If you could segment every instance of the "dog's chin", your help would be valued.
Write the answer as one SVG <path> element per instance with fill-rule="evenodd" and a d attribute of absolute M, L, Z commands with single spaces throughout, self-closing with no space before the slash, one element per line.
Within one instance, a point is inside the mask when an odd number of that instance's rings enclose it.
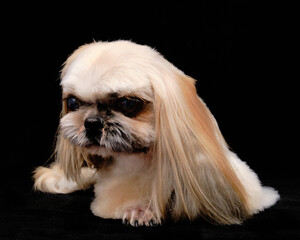
<path fill-rule="evenodd" d="M 113 155 L 115 152 L 110 149 L 107 148 L 99 145 L 95 145 L 89 144 L 91 145 L 88 145 L 84 147 L 83 148 L 87 154 L 92 155 L 97 155 L 105 157 Z"/>
<path fill-rule="evenodd" d="M 73 143 L 73 144 L 79 146 L 82 150 L 83 148 L 84 152 L 90 155 L 94 155 L 109 156 L 115 153 L 119 153 L 118 152 L 112 149 L 107 147 L 104 145 L 100 145 L 99 143 L 87 141 L 85 144 L 78 144 L 74 142 Z"/>
<path fill-rule="evenodd" d="M 136 143 L 129 146 L 119 145 L 115 145 L 108 143 L 102 145 L 102 144 L 88 141 L 87 143 L 79 145 L 73 142 L 73 144 L 77 145 L 83 149 L 87 154 L 94 155 L 109 156 L 115 154 L 125 153 L 129 154 L 138 153 L 147 153 L 149 150 L 151 146 L 145 146 L 137 144 Z"/>

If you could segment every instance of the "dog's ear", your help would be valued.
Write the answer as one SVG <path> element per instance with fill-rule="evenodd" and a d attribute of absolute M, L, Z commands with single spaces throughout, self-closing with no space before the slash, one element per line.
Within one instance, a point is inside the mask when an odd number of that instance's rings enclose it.
<path fill-rule="evenodd" d="M 58 165 L 63 171 L 69 180 L 70 179 L 75 180 L 79 185 L 81 182 L 81 169 L 85 160 L 85 156 L 81 148 L 70 143 L 70 141 L 64 137 L 62 133 L 60 131 L 59 126 L 57 132 L 56 144 L 54 154 L 55 160 L 58 164 Z M 61 114 L 60 115 L 61 118 L 67 114 L 67 108 L 66 103 L 67 102 L 63 101 Z"/>
<path fill-rule="evenodd" d="M 204 103 L 197 95 L 195 85 L 195 80 L 180 72 L 163 74 L 162 79 L 152 78 L 152 84 L 155 98 L 154 102 L 156 141 L 154 148 L 154 155 L 156 163 L 156 176 L 154 180 L 152 204 L 158 216 L 163 218 L 168 208 L 174 218 L 185 216 L 192 220 L 199 214 L 214 222 L 225 224 L 239 223 L 249 216 L 247 204 L 247 196 L 244 188 L 234 171 L 226 155 L 229 150 L 214 118 Z"/>

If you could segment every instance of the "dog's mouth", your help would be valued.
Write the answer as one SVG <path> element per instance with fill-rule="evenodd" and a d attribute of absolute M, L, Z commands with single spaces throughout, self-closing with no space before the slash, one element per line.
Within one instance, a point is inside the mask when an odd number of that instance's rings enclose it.
<path fill-rule="evenodd" d="M 104 157 L 101 155 L 94 155 L 90 154 L 88 157 L 89 161 L 94 167 L 98 169 L 109 168 L 114 162 L 114 158 L 111 156 Z"/>
<path fill-rule="evenodd" d="M 104 131 L 107 129 L 103 129 L 101 133 L 87 133 L 87 131 L 75 131 L 74 128 L 63 128 L 63 133 L 66 138 L 70 140 L 73 144 L 86 149 L 93 152 L 98 152 L 99 150 L 106 149 L 106 151 L 118 153 L 135 153 L 148 152 L 149 148 L 154 144 L 152 140 L 140 138 L 134 134 L 130 134 L 121 128 L 110 129 L 110 131 Z"/>
<path fill-rule="evenodd" d="M 104 139 L 98 140 L 96 139 L 92 141 L 89 139 L 82 147 L 86 149 L 91 152 L 96 152 L 104 150 L 104 149 L 109 152 L 120 153 L 146 153 L 150 150 L 151 144 L 142 144 L 138 141 L 133 141 L 129 142 L 124 140 L 123 141 L 119 140 L 119 141 L 116 139 L 108 141 Z"/>
<path fill-rule="evenodd" d="M 86 148 L 97 148 L 101 147 L 100 142 L 96 140 L 91 141 L 90 139 L 88 142 L 89 143 L 87 143 L 83 146 Z"/>

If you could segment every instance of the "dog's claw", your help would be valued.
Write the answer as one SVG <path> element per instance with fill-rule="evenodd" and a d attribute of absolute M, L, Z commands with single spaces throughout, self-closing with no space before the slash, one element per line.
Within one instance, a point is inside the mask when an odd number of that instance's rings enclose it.
<path fill-rule="evenodd" d="M 151 227 L 156 225 L 154 224 L 153 220 L 150 220 L 149 222 L 149 226 L 151 226 Z"/>
<path fill-rule="evenodd" d="M 135 220 L 134 222 L 134 226 L 137 227 L 139 226 L 138 220 Z"/>
<path fill-rule="evenodd" d="M 123 224 L 128 225 L 135 226 L 133 227 L 144 226 L 156 226 L 157 224 L 157 220 L 150 209 L 147 207 L 139 207 L 135 208 L 131 208 L 125 211 L 123 217 Z"/>

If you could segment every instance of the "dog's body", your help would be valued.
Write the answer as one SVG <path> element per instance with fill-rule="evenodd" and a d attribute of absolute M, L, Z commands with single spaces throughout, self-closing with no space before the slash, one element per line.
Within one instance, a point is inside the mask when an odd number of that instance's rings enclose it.
<path fill-rule="evenodd" d="M 196 94 L 195 81 L 176 68 L 151 48 L 125 41 L 99 42 L 82 46 L 69 57 L 62 71 L 63 107 L 55 152 L 56 160 L 49 168 L 41 167 L 37 169 L 34 176 L 36 189 L 54 193 L 68 193 L 95 185 L 95 199 L 91 206 L 92 212 L 98 217 L 120 219 L 134 226 L 159 224 L 168 214 L 174 219 L 187 217 L 191 220 L 201 215 L 211 221 L 222 224 L 239 223 L 253 214 L 274 204 L 279 198 L 278 193 L 271 188 L 262 187 L 256 174 L 232 152 L 228 148 L 215 120 L 203 102 Z"/>

